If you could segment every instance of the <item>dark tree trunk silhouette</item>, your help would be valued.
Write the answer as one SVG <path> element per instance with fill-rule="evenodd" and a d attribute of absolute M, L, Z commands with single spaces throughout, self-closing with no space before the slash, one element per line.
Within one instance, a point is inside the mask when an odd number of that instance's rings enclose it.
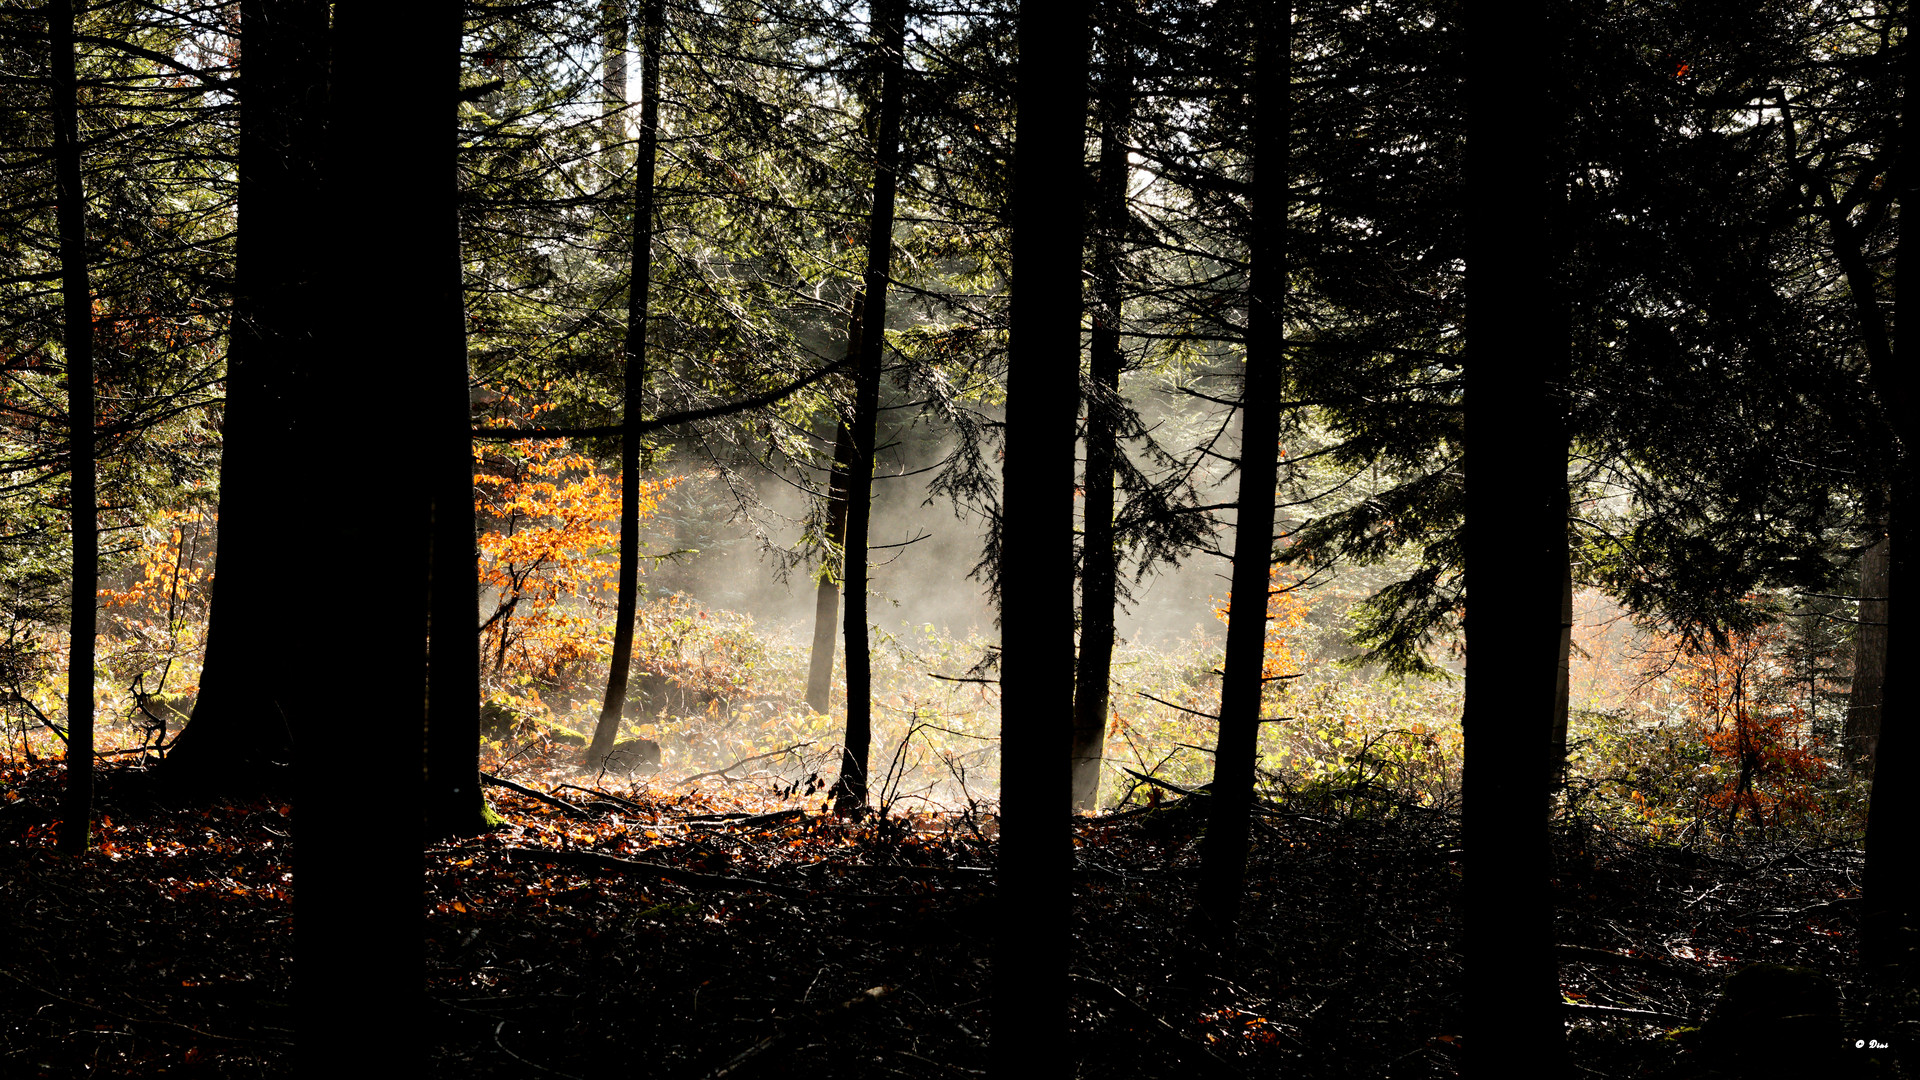
<path fill-rule="evenodd" d="M 457 191 L 454 127 L 458 107 L 450 92 L 434 87 L 446 106 L 444 138 L 438 142 L 440 176 L 429 173 L 424 180 L 445 186 L 428 197 L 434 214 L 418 225 L 430 250 L 429 275 L 419 279 L 417 316 L 430 343 L 420 354 L 432 396 L 420 422 L 427 426 L 427 457 L 423 471 L 430 487 L 429 527 L 430 532 L 426 749 L 427 825 L 430 836 L 471 835 L 501 822 L 486 805 L 479 778 L 479 697 L 481 660 L 475 638 L 479 592 L 470 371 L 466 350 L 460 235 L 453 204 Z M 442 77 L 458 87 L 457 51 L 452 62 L 440 56 Z"/>
<path fill-rule="evenodd" d="M 1570 690 L 1573 613 L 1573 582 L 1572 563 L 1569 557 L 1563 572 L 1559 596 L 1559 639 L 1556 649 L 1557 666 L 1552 724 L 1549 746 L 1548 779 L 1550 790 L 1558 791 L 1564 783 L 1569 748 Z M 1570 513 L 1571 508 L 1568 500 L 1562 499 L 1562 508 Z"/>
<path fill-rule="evenodd" d="M 289 728 L 288 695 L 303 690 L 287 673 L 287 645 L 276 628 L 284 626 L 286 545 L 302 526 L 301 489 L 286 482 L 286 470 L 301 454 L 293 439 L 293 414 L 315 363 L 316 333 L 322 313 L 314 300 L 316 263 L 311 254 L 322 240 L 312 213 L 323 197 L 319 172 L 324 151 L 329 5 L 325 0 L 250 0 L 242 6 L 244 89 L 241 97 L 235 309 L 229 340 L 220 473 L 219 544 L 212 589 L 206 657 L 191 722 L 174 743 L 161 774 L 170 785 L 185 790 L 257 790 L 293 759 L 295 733 Z"/>
<path fill-rule="evenodd" d="M 815 713 L 829 713 L 834 653 L 839 633 L 839 602 L 844 569 L 850 464 L 854 456 L 851 433 L 847 423 L 837 421 L 832 463 L 829 470 L 826 516 L 826 547 L 816 592 L 815 624 L 810 654 L 806 702 Z M 849 341 L 850 351 L 858 348 L 861 302 L 857 298 Z"/>
<path fill-rule="evenodd" d="M 621 511 L 615 632 L 606 694 L 593 738 L 583 760 L 591 768 L 604 762 L 616 743 L 629 684 L 639 589 L 639 496 L 641 488 L 641 422 L 644 412 L 649 293 L 651 289 L 655 194 L 655 169 L 658 142 L 661 39 L 664 27 L 664 7 L 661 0 L 645 0 L 642 31 L 642 101 L 639 139 L 635 165 L 635 192 L 626 334 L 622 349 L 625 369 L 621 455 Z"/>
<path fill-rule="evenodd" d="M 97 612 L 98 546 L 95 465 L 93 322 L 86 244 L 86 206 L 81 174 L 74 10 L 69 0 L 51 0 L 47 8 L 51 56 L 59 244 L 67 386 L 71 536 L 71 601 L 67 705 L 66 787 L 61 801 L 58 848 L 72 855 L 83 852 L 89 843 L 94 761 L 94 683 Z"/>
<path fill-rule="evenodd" d="M 835 807 L 840 812 L 857 812 L 866 806 L 871 735 L 872 682 L 868 621 L 868 554 L 879 391 L 882 367 L 902 118 L 906 5 L 904 0 L 876 0 L 873 6 L 875 36 L 884 67 L 874 140 L 875 168 L 861 297 L 860 331 L 856 336 L 858 358 L 854 373 L 855 398 L 851 423 L 852 458 L 848 469 L 843 571 L 846 610 L 844 623 L 846 641 L 847 715 L 840 774 L 834 788 Z"/>
<path fill-rule="evenodd" d="M 993 957 L 991 1073 L 1004 1078 L 1067 1077 L 1068 973 L 1071 895 L 1071 716 L 1073 692 L 1073 515 L 1080 343 L 1082 222 L 1080 200 L 1059 195 L 1083 190 L 1089 4 L 1085 0 L 1051 3 L 1022 0 L 1018 16 L 1017 116 L 1013 165 L 1010 335 L 1001 514 L 997 537 L 1001 635 L 1001 822 L 998 891 L 1002 907 Z"/>
<path fill-rule="evenodd" d="M 307 689 L 330 685 L 337 649 L 350 642 L 354 654 L 352 735 L 377 749 L 356 756 L 345 778 L 322 741 L 342 721 L 336 700 L 311 691 L 290 696 L 295 730 L 303 739 L 296 803 L 295 1015 L 298 1076 L 337 1078 L 366 1070 L 368 1046 L 379 1048 L 381 1070 L 403 1076 L 425 1072 L 423 834 L 429 809 L 421 749 L 429 737 L 428 632 L 432 589 L 448 584 L 434 564 L 457 554 L 435 540 L 435 502 L 443 498 L 451 416 L 448 380 L 463 361 L 455 301 L 457 97 L 463 9 L 452 1 L 400 5 L 340 0 L 334 4 L 332 102 L 328 156 L 322 310 L 366 312 L 381 332 L 369 335 L 365 319 L 334 319 L 328 327 L 327 349 L 380 373 L 380 389 L 345 409 L 317 394 L 303 395 L 294 435 L 381 456 L 391 471 L 358 487 L 354 509 L 293 537 L 294 558 L 309 565 L 330 552 L 379 553 L 356 561 L 351 590 L 307 613 L 311 647 L 299 649 L 297 675 Z M 474 595 L 466 592 L 460 626 L 461 649 L 473 656 Z M 337 459 L 309 454 L 312 486 L 331 482 Z M 470 503 L 461 530 L 462 544 L 471 545 Z M 369 272 L 394 288 L 366 290 Z"/>
<path fill-rule="evenodd" d="M 1287 154 L 1290 125 L 1290 31 L 1288 9 L 1261 12 L 1251 30 L 1255 40 L 1250 258 L 1238 490 L 1229 615 L 1209 823 L 1202 845 L 1197 917 L 1202 931 L 1220 949 L 1231 946 L 1243 891 L 1261 716 L 1279 453 L 1279 404 L 1285 349 Z"/>
<path fill-rule="evenodd" d="M 1886 348 L 1868 351 L 1870 380 L 1882 419 L 1895 439 L 1889 506 L 1885 660 L 1879 737 L 1875 747 L 1863 883 L 1862 962 L 1867 968 L 1897 975 L 1910 990 L 1920 976 L 1920 956 L 1912 938 L 1920 926 L 1920 789 L 1920 731 L 1915 730 L 1917 644 L 1920 638 L 1903 619 L 1902 590 L 1915 579 L 1920 558 L 1920 479 L 1916 479 L 1916 455 L 1920 455 L 1920 424 L 1916 424 L 1913 365 L 1920 360 L 1920 321 L 1905 304 L 1920 273 L 1920 245 L 1908 246 L 1902 234 L 1889 293 L 1900 307 Z M 1920 50 L 1902 50 L 1901 135 L 1892 181 L 1903 217 L 1907 208 L 1920 206 L 1920 105 Z M 1858 303 L 1873 308 L 1876 295 L 1870 290 Z M 1908 41 L 1913 31 L 1911 8 L 1906 13 Z"/>
<path fill-rule="evenodd" d="M 1564 1028 L 1552 942 L 1547 759 L 1553 724 L 1561 600 L 1568 563 L 1564 426 L 1550 379 L 1564 368 L 1567 337 L 1553 279 L 1549 158 L 1555 115 L 1548 93 L 1538 86 L 1516 95 L 1510 57 L 1552 55 L 1546 17 L 1539 8 L 1518 3 L 1476 7 L 1468 31 L 1468 293 L 1465 381 L 1465 630 L 1467 673 L 1463 719 L 1465 750 L 1463 771 L 1465 1020 L 1473 1070 L 1480 1075 L 1559 1076 L 1565 1069 Z"/>
<path fill-rule="evenodd" d="M 1097 114 L 1102 131 L 1094 189 L 1093 302 L 1086 429 L 1079 652 L 1074 703 L 1072 799 L 1077 812 L 1097 809 L 1109 703 L 1118 567 L 1114 513 L 1118 447 L 1119 380 L 1124 362 L 1121 347 L 1124 230 L 1126 226 L 1129 165 L 1127 135 L 1132 113 L 1132 72 L 1129 41 L 1133 10 L 1128 0 L 1113 0 L 1106 30 Z"/>
<path fill-rule="evenodd" d="M 1875 516 L 1869 535 L 1871 540 L 1859 559 L 1858 620 L 1855 631 L 1855 656 L 1846 718 L 1843 729 L 1843 755 L 1853 773 L 1870 776 L 1881 725 L 1883 688 L 1887 672 L 1887 601 L 1891 563 L 1885 511 Z"/>

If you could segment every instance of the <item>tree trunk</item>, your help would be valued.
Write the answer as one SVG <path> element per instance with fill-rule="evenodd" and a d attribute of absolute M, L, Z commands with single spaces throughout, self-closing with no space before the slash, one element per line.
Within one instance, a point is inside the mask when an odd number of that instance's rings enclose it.
<path fill-rule="evenodd" d="M 1087 455 L 1084 484 L 1080 636 L 1074 704 L 1072 798 L 1075 811 L 1096 811 L 1108 716 L 1118 567 L 1114 518 L 1120 373 L 1123 367 L 1121 340 L 1124 230 L 1126 226 L 1129 165 L 1126 138 L 1131 121 L 1132 95 L 1129 39 L 1133 9 L 1128 0 L 1115 0 L 1108 23 L 1098 113 L 1102 130 L 1094 198 L 1096 219 L 1091 276 L 1095 295 L 1090 344 L 1090 395 L 1086 404 Z"/>
<path fill-rule="evenodd" d="M 1920 354 L 1920 318 L 1898 319 L 1890 349 L 1869 352 L 1870 380 L 1883 420 L 1896 438 L 1889 515 L 1885 674 L 1881 698 L 1881 726 L 1875 750 L 1862 890 L 1863 918 L 1860 954 L 1864 967 L 1896 975 L 1910 991 L 1920 979 L 1920 948 L 1916 948 L 1916 931 L 1920 929 L 1920 784 L 1920 732 L 1915 731 L 1915 708 L 1920 699 L 1913 676 L 1920 637 L 1899 619 L 1901 590 L 1915 578 L 1920 552 L 1920 478 L 1916 478 L 1916 456 L 1920 454 L 1920 425 L 1916 425 L 1913 368 Z M 1901 138 L 1892 180 L 1901 212 L 1920 203 L 1920 107 L 1920 49 L 1902 50 Z M 1903 235 L 1896 253 L 1891 294 L 1898 306 L 1914 295 L 1912 282 L 1920 276 L 1920 245 L 1906 246 Z M 1913 34 L 1912 13 L 1908 8 L 1906 34 Z"/>
<path fill-rule="evenodd" d="M 66 786 L 61 803 L 58 846 L 61 852 L 78 855 L 86 850 L 89 840 L 94 760 L 94 687 L 98 562 L 95 470 L 93 320 L 86 247 L 86 206 L 81 174 L 74 11 L 69 0 L 50 0 L 48 10 L 53 96 L 57 206 L 68 406 L 71 536 L 71 604 L 69 644 Z"/>
<path fill-rule="evenodd" d="M 1882 724 L 1873 760 L 1862 897 L 1863 909 L 1861 962 L 1868 971 L 1911 987 L 1919 979 L 1920 949 L 1920 795 L 1915 794 L 1916 752 L 1913 667 L 1902 662 L 1913 650 L 1914 634 L 1897 618 L 1899 590 L 1915 576 L 1913 552 L 1920 549 L 1920 530 L 1914 527 L 1920 513 L 1920 489 L 1915 486 L 1911 452 L 1902 449 L 1889 512 L 1889 564 L 1887 576 L 1886 629 L 1887 666 L 1881 701 Z M 1903 435 L 1912 435 L 1910 422 Z"/>
<path fill-rule="evenodd" d="M 623 354 L 625 374 L 621 460 L 621 511 L 615 632 L 606 694 L 593 739 L 582 761 L 586 767 L 599 768 L 616 743 L 629 683 L 639 588 L 639 496 L 642 485 L 640 422 L 643 418 L 649 302 L 659 116 L 660 57 L 664 20 L 663 0 L 646 0 L 643 15 L 641 128 L 635 166 L 635 198 L 630 255 L 631 277 Z"/>
<path fill-rule="evenodd" d="M 221 457 L 218 541 L 205 660 L 192 720 L 175 741 L 160 774 L 176 791 L 258 791 L 293 761 L 294 735 L 289 726 L 288 695 L 304 689 L 288 677 L 289 653 L 284 636 L 287 545 L 302 527 L 301 489 L 285 480 L 288 463 L 299 460 L 292 417 L 314 371 L 319 309 L 313 298 L 317 265 L 310 253 L 323 241 L 312 214 L 323 198 L 320 176 L 327 88 L 329 4 L 324 0 L 248 0 L 242 7 L 244 88 L 241 96 L 235 310 L 229 340 Z"/>
<path fill-rule="evenodd" d="M 902 119 L 906 5 L 904 0 L 884 0 L 873 5 L 877 43 L 884 63 L 875 146 L 874 196 L 868 225 L 855 383 L 843 564 L 846 611 L 847 718 L 840 775 L 834 787 L 836 811 L 857 812 L 866 806 L 871 735 L 871 660 L 868 636 L 868 554 L 879 391 L 882 365 Z"/>
<path fill-rule="evenodd" d="M 1887 602 L 1891 564 L 1887 524 L 1883 514 L 1875 519 L 1871 542 L 1860 555 L 1858 620 L 1855 632 L 1855 658 L 1847 714 L 1843 730 L 1843 753 L 1850 770 L 1860 776 L 1871 776 L 1881 723 L 1883 686 L 1887 675 Z"/>
<path fill-rule="evenodd" d="M 1549 749 L 1548 780 L 1550 791 L 1557 792 L 1564 784 L 1569 748 L 1570 690 L 1573 613 L 1573 584 L 1572 565 L 1570 557 L 1566 562 L 1560 592 L 1559 640 L 1556 649 L 1557 666 L 1552 724 Z M 1570 506 L 1563 499 L 1563 507 L 1570 511 Z"/>
<path fill-rule="evenodd" d="M 998 527 L 1001 652 L 1001 823 L 998 892 L 1002 906 L 993 960 L 991 1073 L 1007 1078 L 1071 1076 L 1067 1048 L 1071 899 L 1071 716 L 1073 693 L 1073 497 L 1080 343 L 1082 223 L 1078 199 L 1060 199 L 1060 193 L 1081 191 L 1087 93 L 1088 1 L 1021 0 L 1018 18 L 1017 114 L 1013 165 L 1010 329 L 1001 516 Z"/>
<path fill-rule="evenodd" d="M 829 713 L 835 644 L 840 632 L 839 619 L 840 583 L 844 576 L 849 477 L 854 452 L 851 433 L 846 422 L 837 422 L 833 458 L 830 466 L 826 510 L 827 549 L 823 557 L 816 599 L 815 621 L 805 701 L 815 713 Z M 857 314 L 862 301 L 856 298 L 849 348 L 858 349 L 860 319 Z"/>
<path fill-rule="evenodd" d="M 382 331 L 368 336 L 365 320 L 334 319 L 325 345 L 334 357 L 353 357 L 379 377 L 379 390 L 340 410 L 336 398 L 304 395 L 295 433 L 305 446 L 327 443 L 381 454 L 382 470 L 356 488 L 354 509 L 295 535 L 294 565 L 313 565 L 346 552 L 357 556 L 351 591 L 304 614 L 314 637 L 296 645 L 290 712 L 303 741 L 296 806 L 295 1014 L 298 1076 L 335 1078 L 367 1070 L 367 1046 L 378 1047 L 382 1070 L 400 1076 L 425 1072 L 422 822 L 427 810 L 422 755 L 428 732 L 428 630 L 436 551 L 445 561 L 455 554 L 434 542 L 434 501 L 443 499 L 449 418 L 448 381 L 460 348 L 448 291 L 457 246 L 455 149 L 462 8 L 452 0 L 402 5 L 336 0 L 328 188 L 321 311 L 363 311 Z M 350 647 L 353 655 L 351 724 L 317 688 L 338 683 L 339 650 Z M 347 777 L 325 750 L 327 737 L 365 742 Z M 334 483 L 330 459 L 307 466 L 306 491 Z M 464 653 L 474 655 L 472 592 L 468 592 L 460 637 Z"/>
<path fill-rule="evenodd" d="M 1231 948 L 1243 891 L 1260 728 L 1277 484 L 1281 366 L 1285 359 L 1284 312 L 1286 293 L 1285 235 L 1288 185 L 1286 165 L 1290 127 L 1290 10 L 1262 11 L 1251 30 L 1255 43 L 1252 213 L 1240 461 L 1229 615 L 1209 824 L 1202 844 L 1198 914 L 1201 930 L 1221 951 Z"/>
<path fill-rule="evenodd" d="M 1476 1075 L 1559 1076 L 1565 1069 L 1564 1027 L 1552 942 L 1547 771 L 1554 710 L 1561 599 L 1568 565 L 1564 429 L 1548 374 L 1564 368 L 1567 337 L 1553 284 L 1549 155 L 1555 120 L 1546 89 L 1514 94 L 1511 57 L 1553 55 L 1545 15 L 1537 6 L 1514 3 L 1473 8 L 1468 75 L 1468 354 L 1465 367 L 1465 630 L 1467 669 L 1463 723 L 1465 744 L 1463 779 L 1465 1011 L 1471 1067 Z"/>
<path fill-rule="evenodd" d="M 431 410 L 421 415 L 429 427 L 427 473 L 431 484 L 426 745 L 427 831 L 433 837 L 470 835 L 498 825 L 503 820 L 488 807 L 479 781 L 481 653 L 475 639 L 479 593 L 470 371 L 466 351 L 461 245 L 456 211 L 457 183 L 456 143 L 453 132 L 458 103 L 448 99 L 444 138 L 438 142 L 440 175 L 424 178 L 441 186 L 431 204 L 436 214 L 420 224 L 430 251 L 430 276 L 421 278 L 420 316 L 431 345 L 420 353 L 431 389 Z M 445 84 L 458 87 L 458 52 L 437 58 Z"/>

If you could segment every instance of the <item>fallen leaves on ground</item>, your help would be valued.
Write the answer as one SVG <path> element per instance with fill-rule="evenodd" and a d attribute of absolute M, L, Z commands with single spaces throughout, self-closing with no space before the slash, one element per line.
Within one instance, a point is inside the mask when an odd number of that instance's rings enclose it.
<path fill-rule="evenodd" d="M 488 791 L 507 828 L 429 848 L 424 898 L 432 1077 L 796 1075 L 830 1069 L 836 1077 L 976 1075 L 986 1069 L 989 940 L 1003 915 L 993 891 L 992 819 L 964 812 L 846 819 L 751 784 L 610 784 L 557 771 L 517 780 L 572 809 L 494 786 Z M 1455 1076 L 1460 1070 L 1457 819 L 1441 810 L 1337 800 L 1267 804 L 1259 825 L 1239 950 L 1224 961 L 1206 957 L 1185 928 L 1202 815 L 1185 801 L 1077 822 L 1073 1046 L 1081 1076 Z M 59 771 L 18 767 L 0 774 L 0 909 L 12 929 L 0 942 L 0 1075 L 277 1076 L 289 1071 L 293 806 L 269 799 L 193 807 L 128 799 L 123 781 L 105 784 L 93 851 L 77 862 L 53 853 L 51 828 Z M 1638 845 L 1588 827 L 1564 827 L 1557 861 L 1563 987 L 1569 1002 L 1699 1020 L 1727 970 L 1756 960 L 1802 964 L 1845 975 L 1855 942 L 1847 907 L 1858 854 L 1841 851 L 1714 855 Z M 1602 1076 L 1687 1077 L 1699 1071 L 1661 1022 L 1590 1013 L 1569 1027 L 1576 1059 Z"/>

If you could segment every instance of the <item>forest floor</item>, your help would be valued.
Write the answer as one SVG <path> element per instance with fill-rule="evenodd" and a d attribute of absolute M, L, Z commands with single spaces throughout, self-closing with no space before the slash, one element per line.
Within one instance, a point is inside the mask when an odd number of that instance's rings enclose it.
<path fill-rule="evenodd" d="M 430 1077 L 970 1076 L 986 1069 L 988 942 L 1001 913 L 994 895 L 992 819 L 966 813 L 840 819 L 758 784 L 670 786 L 521 771 L 517 781 L 545 798 L 490 787 L 507 828 L 428 850 L 427 910 Z M 1239 950 L 1212 961 L 1185 929 L 1204 800 L 1169 797 L 1151 809 L 1077 821 L 1073 1047 L 1080 1077 L 1449 1077 L 1461 1073 L 1458 816 L 1443 811 L 1386 804 L 1353 790 L 1306 803 L 1297 798 L 1266 804 L 1258 829 Z M 282 1076 L 291 1070 L 291 807 L 268 800 L 190 806 L 135 802 L 107 783 L 93 852 L 78 862 L 53 854 L 50 824 L 60 774 L 48 764 L 0 771 L 0 1077 Z M 1559 957 L 1578 1075 L 1669 1078 L 1720 1076 L 1705 1040 L 1682 1031 L 1705 1020 L 1728 973 L 1760 961 L 1825 971 L 1844 996 L 1844 1038 L 1820 1067 L 1825 1076 L 1914 1077 L 1892 1056 L 1920 1035 L 1920 1023 L 1854 981 L 1858 852 L 1781 847 L 1708 853 L 1647 845 L 1579 822 L 1561 824 L 1556 862 Z"/>

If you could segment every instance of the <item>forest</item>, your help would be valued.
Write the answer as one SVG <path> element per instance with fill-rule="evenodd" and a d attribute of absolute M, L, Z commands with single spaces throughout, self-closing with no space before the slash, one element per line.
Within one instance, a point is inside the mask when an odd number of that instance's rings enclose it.
<path fill-rule="evenodd" d="M 1920 185 L 1911 5 L 1842 0 L 950 0 L 32 0 L 0 9 L 0 1077 L 948 1077 L 1914 1077 L 1920 1070 L 1920 782 L 1910 633 L 1893 617 L 1917 541 L 1915 361 L 1900 334 L 1905 192 Z"/>

